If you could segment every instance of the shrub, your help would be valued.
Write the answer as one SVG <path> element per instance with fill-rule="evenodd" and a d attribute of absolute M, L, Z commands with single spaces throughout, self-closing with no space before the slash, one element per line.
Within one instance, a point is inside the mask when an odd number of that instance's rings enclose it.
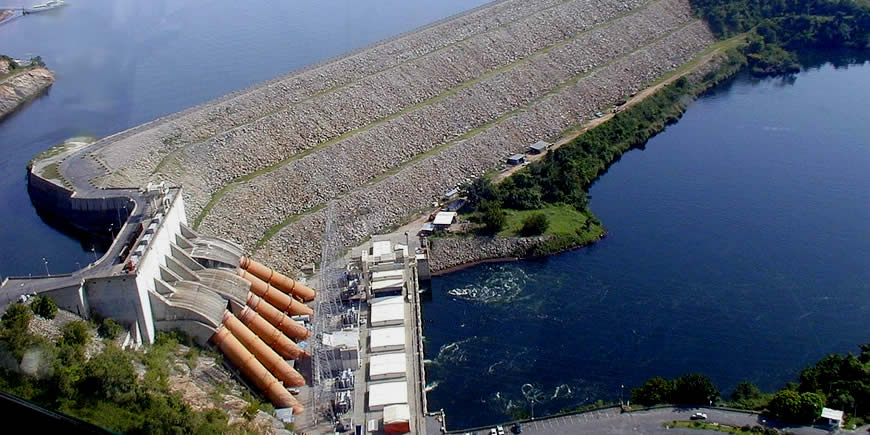
<path fill-rule="evenodd" d="M 801 393 L 791 390 L 781 390 L 775 394 L 769 405 L 769 409 L 774 416 L 787 422 L 804 424 L 811 423 L 820 415 L 824 403 L 824 399 L 820 394 L 808 392 Z"/>
<path fill-rule="evenodd" d="M 718 389 L 714 385 L 709 377 L 699 374 L 688 374 L 678 377 L 675 382 L 673 402 L 677 403 L 690 404 L 706 404 L 717 399 L 719 395 Z"/>
<path fill-rule="evenodd" d="M 481 222 L 484 226 L 484 232 L 490 234 L 494 234 L 500 231 L 506 225 L 506 217 L 505 213 L 501 208 L 499 204 L 494 201 L 485 201 L 480 204 L 479 208 L 481 213 Z"/>
<path fill-rule="evenodd" d="M 90 342 L 90 333 L 88 324 L 84 321 L 79 320 L 70 322 L 63 326 L 61 330 L 62 334 L 61 343 L 64 345 L 68 345 L 76 347 L 85 346 Z"/>
<path fill-rule="evenodd" d="M 541 235 L 549 228 L 549 219 L 544 213 L 534 213 L 524 219 L 519 234 L 525 237 Z"/>
<path fill-rule="evenodd" d="M 748 381 L 742 381 L 736 385 L 735 389 L 731 395 L 731 399 L 734 401 L 739 401 L 750 400 L 759 398 L 762 394 L 760 390 L 757 386 L 752 383 Z"/>
<path fill-rule="evenodd" d="M 12 303 L 2 317 L 2 327 L 13 332 L 24 332 L 28 326 L 33 317 L 33 312 L 27 307 L 19 303 Z"/>
<path fill-rule="evenodd" d="M 462 194 L 467 198 L 466 206 L 471 210 L 477 210 L 482 203 L 489 201 L 497 201 L 499 196 L 495 184 L 494 186 L 489 178 L 481 177 L 462 187 Z"/>
<path fill-rule="evenodd" d="M 98 328 L 98 333 L 101 337 L 113 340 L 119 337 L 122 332 L 124 328 L 118 323 L 112 319 L 107 318 L 103 319 Z"/>
<path fill-rule="evenodd" d="M 58 310 L 58 307 L 54 301 L 49 296 L 36 296 L 30 306 L 35 314 L 47 319 L 55 319 Z"/>
<path fill-rule="evenodd" d="M 671 402 L 674 389 L 673 382 L 661 377 L 654 377 L 646 381 L 643 385 L 632 390 L 631 395 L 633 401 L 642 405 L 650 406 L 662 403 L 667 403 Z"/>

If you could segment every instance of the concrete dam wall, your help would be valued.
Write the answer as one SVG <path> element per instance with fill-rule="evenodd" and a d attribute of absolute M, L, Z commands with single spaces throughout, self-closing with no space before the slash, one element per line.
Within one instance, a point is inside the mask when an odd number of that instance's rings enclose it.
<path fill-rule="evenodd" d="M 201 221 L 200 231 L 237 242 L 280 269 L 293 270 L 318 259 L 326 214 L 323 205 L 336 198 L 337 236 L 345 246 L 355 245 L 371 234 L 401 222 L 408 214 L 425 207 L 453 187 L 498 165 L 505 157 L 540 139 L 551 139 L 690 60 L 715 41 L 705 24 L 692 17 L 688 0 L 505 0 L 350 55 L 288 76 L 100 142 L 90 153 L 109 170 L 94 181 L 100 186 L 128 186 L 163 180 L 183 186 L 190 221 Z"/>
<path fill-rule="evenodd" d="M 94 198 L 95 197 L 83 198 L 75 197 L 72 190 L 41 177 L 32 171 L 28 171 L 28 191 L 31 201 L 39 211 L 61 219 L 63 223 L 79 230 L 100 234 L 106 237 L 110 237 L 108 229 L 113 228 L 115 233 L 119 231 L 122 224 L 134 210 L 134 201 L 120 193 L 114 196 L 112 189 L 105 191 L 106 197 Z"/>

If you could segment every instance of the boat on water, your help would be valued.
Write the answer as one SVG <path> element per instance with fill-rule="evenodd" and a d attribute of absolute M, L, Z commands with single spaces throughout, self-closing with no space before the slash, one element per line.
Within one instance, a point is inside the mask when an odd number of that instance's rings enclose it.
<path fill-rule="evenodd" d="M 57 8 L 66 5 L 66 2 L 63 0 L 49 0 L 47 2 L 35 5 L 29 8 L 24 8 L 23 11 L 24 14 L 34 13 L 41 12 Z"/>

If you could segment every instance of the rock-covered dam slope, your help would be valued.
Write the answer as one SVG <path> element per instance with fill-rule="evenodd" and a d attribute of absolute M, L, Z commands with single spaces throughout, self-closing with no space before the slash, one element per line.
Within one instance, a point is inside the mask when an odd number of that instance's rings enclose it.
<path fill-rule="evenodd" d="M 110 172 L 95 182 L 107 186 L 141 185 L 158 179 L 184 185 L 191 220 L 200 219 L 202 231 L 235 240 L 288 271 L 318 258 L 326 213 L 323 205 L 333 198 L 337 240 L 349 247 L 373 233 L 395 225 L 454 186 L 497 165 L 507 154 L 522 151 L 527 143 L 553 138 L 689 60 L 714 42 L 706 25 L 692 17 L 688 0 L 605 0 L 531 1 L 505 0 L 327 63 L 316 66 L 104 140 L 92 155 Z"/>

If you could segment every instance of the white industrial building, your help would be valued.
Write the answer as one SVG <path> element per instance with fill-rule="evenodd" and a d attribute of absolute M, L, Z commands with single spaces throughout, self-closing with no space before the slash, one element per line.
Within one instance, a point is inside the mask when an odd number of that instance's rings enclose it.
<path fill-rule="evenodd" d="M 391 279 L 372 282 L 371 287 L 372 294 L 375 296 L 401 294 L 404 287 L 404 278 L 400 278 L 398 279 Z"/>
<path fill-rule="evenodd" d="M 372 328 L 387 326 L 395 326 L 405 324 L 405 304 L 403 296 L 388 296 L 371 299 L 370 320 Z"/>
<path fill-rule="evenodd" d="M 369 361 L 369 380 L 378 380 L 402 378 L 406 377 L 407 367 L 407 355 L 404 353 L 388 353 L 372 355 Z"/>
<path fill-rule="evenodd" d="M 368 393 L 368 410 L 375 411 L 383 410 L 386 406 L 404 404 L 408 404 L 408 386 L 406 380 L 373 384 L 369 384 Z"/>
<path fill-rule="evenodd" d="M 373 353 L 395 351 L 401 351 L 405 349 L 406 343 L 406 334 L 404 326 L 377 328 L 370 330 L 370 351 Z"/>

